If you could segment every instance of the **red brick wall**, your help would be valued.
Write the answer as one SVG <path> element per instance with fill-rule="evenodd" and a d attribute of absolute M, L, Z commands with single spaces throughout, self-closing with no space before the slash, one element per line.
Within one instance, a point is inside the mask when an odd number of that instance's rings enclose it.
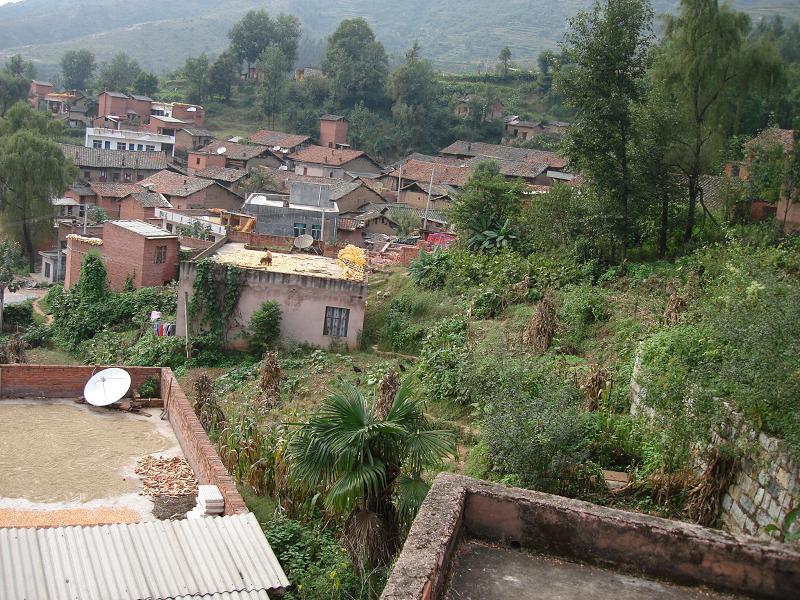
<path fill-rule="evenodd" d="M 219 488 L 225 500 L 225 515 L 248 513 L 247 508 L 235 485 L 196 416 L 189 402 L 170 369 L 164 368 L 161 372 L 161 395 L 165 403 L 169 420 L 182 449 L 200 484 L 213 484 Z"/>
<path fill-rule="evenodd" d="M 0 365 L 0 398 L 23 398 L 66 399 L 82 397 L 85 384 L 92 375 L 107 367 L 103 366 L 25 365 Z M 162 369 L 153 367 L 126 367 L 124 369 L 130 373 L 132 381 L 132 389 L 137 390 L 144 381 L 151 376 L 159 380 Z"/>
<path fill-rule="evenodd" d="M 110 219 L 116 219 L 120 218 L 120 202 L 115 198 L 103 197 L 98 195 L 95 201 L 97 206 L 104 210 Z"/>
<path fill-rule="evenodd" d="M 133 277 L 134 288 L 144 287 L 159 286 L 176 279 L 179 260 L 179 246 L 177 238 L 159 238 L 149 239 L 110 222 L 105 225 L 104 243 L 102 247 L 102 256 L 107 269 L 109 286 L 115 290 L 122 290 L 129 274 Z M 156 246 L 168 246 L 165 263 L 155 264 Z"/>
<path fill-rule="evenodd" d="M 86 256 L 89 252 L 94 251 L 101 255 L 102 246 L 94 246 L 76 239 L 69 239 L 67 242 L 67 252 L 64 288 L 68 289 L 78 282 L 80 275 L 81 266 Z"/>
<path fill-rule="evenodd" d="M 209 187 L 205 191 L 204 208 L 221 208 L 226 210 L 237 211 L 241 209 L 243 203 L 243 199 L 227 189 L 219 185 L 214 185 Z"/>
<path fill-rule="evenodd" d="M 126 220 L 145 220 L 155 218 L 155 208 L 145 208 L 132 198 L 129 197 L 122 200 L 119 204 L 119 219 Z"/>
<path fill-rule="evenodd" d="M 338 143 L 342 144 L 347 143 L 347 138 L 349 125 L 347 121 L 320 121 L 320 145 L 326 147 L 334 147 Z"/>

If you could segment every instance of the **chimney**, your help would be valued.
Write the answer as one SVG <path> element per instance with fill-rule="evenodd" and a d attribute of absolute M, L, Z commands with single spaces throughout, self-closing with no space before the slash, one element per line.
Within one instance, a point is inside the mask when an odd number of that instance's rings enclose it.
<path fill-rule="evenodd" d="M 323 115 L 320 119 L 320 145 L 329 148 L 336 148 L 338 145 L 347 143 L 349 124 L 345 117 L 336 115 Z"/>

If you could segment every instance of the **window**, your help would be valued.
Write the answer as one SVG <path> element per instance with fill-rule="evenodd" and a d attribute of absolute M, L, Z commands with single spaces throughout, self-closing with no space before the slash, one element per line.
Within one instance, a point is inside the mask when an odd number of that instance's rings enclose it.
<path fill-rule="evenodd" d="M 112 172 L 112 182 L 116 183 L 120 181 L 119 180 L 120 176 L 118 172 L 114 172 L 113 174 Z"/>
<path fill-rule="evenodd" d="M 117 150 L 126 150 L 126 144 L 123 142 L 118 142 L 117 145 Z"/>
<path fill-rule="evenodd" d="M 347 337 L 349 316 L 350 310 L 345 308 L 330 307 L 326 307 L 326 311 L 323 334 L 327 336 L 336 337 Z"/>
<path fill-rule="evenodd" d="M 84 171 L 84 177 L 86 180 L 90 180 L 91 178 L 91 172 L 89 171 Z"/>
<path fill-rule="evenodd" d="M 104 148 L 107 149 L 111 149 L 111 142 L 109 141 L 105 141 L 104 144 Z"/>
<path fill-rule="evenodd" d="M 157 246 L 155 253 L 155 264 L 162 264 L 166 262 L 167 246 Z"/>
<path fill-rule="evenodd" d="M 155 146 L 153 145 L 146 145 L 145 147 L 146 151 L 151 152 L 155 151 Z"/>
<path fill-rule="evenodd" d="M 313 239 L 318 241 L 321 237 L 321 226 L 319 225 L 313 224 L 311 228 L 311 234 Z"/>
<path fill-rule="evenodd" d="M 97 149 L 101 149 L 102 147 L 102 141 L 100 140 L 93 140 L 93 148 Z"/>
<path fill-rule="evenodd" d="M 306 233 L 307 225 L 304 223 L 299 223 L 295 222 L 293 226 L 294 237 L 298 237 L 305 234 Z"/>
<path fill-rule="evenodd" d="M 130 143 L 128 148 L 130 151 L 134 151 L 136 146 L 134 143 Z"/>
<path fill-rule="evenodd" d="M 201 160 L 200 157 L 196 157 L 196 165 L 200 165 Z"/>
<path fill-rule="evenodd" d="M 137 150 L 139 151 L 143 151 L 144 149 L 144 148 L 143 144 L 138 144 L 137 146 Z"/>
<path fill-rule="evenodd" d="M 46 279 L 50 279 L 50 274 L 51 270 L 50 263 L 45 261 L 44 266 L 45 271 L 44 275 Z"/>
<path fill-rule="evenodd" d="M 130 183 L 132 178 L 131 173 L 128 171 L 127 170 L 124 174 L 124 180 L 126 183 Z"/>

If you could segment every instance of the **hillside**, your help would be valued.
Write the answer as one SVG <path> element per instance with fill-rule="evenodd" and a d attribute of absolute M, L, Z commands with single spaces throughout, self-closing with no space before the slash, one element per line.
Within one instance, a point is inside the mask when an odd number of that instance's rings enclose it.
<path fill-rule="evenodd" d="M 556 47 L 570 17 L 577 11 L 590 5 L 591 0 L 566 0 L 557 4 L 538 0 L 504 0 L 501 12 L 495 4 L 477 0 L 337 0 L 326 2 L 322 0 L 227 0 L 223 3 L 212 0 L 193 0 L 190 12 L 183 5 L 144 0 L 134 3 L 117 0 L 24 0 L 0 6 L 0 59 L 16 53 L 35 59 L 46 75 L 65 50 L 88 47 L 101 61 L 122 50 L 137 58 L 145 68 L 162 72 L 182 64 L 185 56 L 202 52 L 216 53 L 227 45 L 226 31 L 245 11 L 255 8 L 294 13 L 301 18 L 305 38 L 319 40 L 330 34 L 341 19 L 361 15 L 370 22 L 390 53 L 398 54 L 417 38 L 427 54 L 440 69 L 457 71 L 492 65 L 501 48 L 508 45 L 517 61 L 532 61 L 542 50 Z M 756 16 L 779 13 L 799 17 L 800 9 L 788 0 L 776 4 L 761 0 L 738 0 L 733 3 Z M 671 0 L 654 0 L 657 12 L 669 11 L 676 3 Z"/>

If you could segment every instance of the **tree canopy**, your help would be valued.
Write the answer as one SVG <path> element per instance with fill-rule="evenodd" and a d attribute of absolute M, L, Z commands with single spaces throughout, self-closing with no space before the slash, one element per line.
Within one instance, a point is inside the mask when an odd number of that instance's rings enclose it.
<path fill-rule="evenodd" d="M 132 87 L 141 70 L 137 61 L 131 58 L 122 51 L 113 57 L 111 61 L 102 65 L 98 77 L 97 86 L 99 90 L 106 91 L 114 91 L 125 92 L 129 91 Z"/>
<path fill-rule="evenodd" d="M 268 47 L 276 47 L 281 50 L 290 66 L 296 58 L 298 45 L 300 37 L 300 20 L 295 16 L 281 13 L 274 19 L 264 10 L 253 10 L 246 13 L 231 29 L 228 34 L 230 41 L 230 48 L 233 53 L 241 62 L 245 62 L 249 67 L 254 64 Z"/>
<path fill-rule="evenodd" d="M 85 49 L 79 50 L 72 50 L 65 52 L 61 59 L 60 64 L 62 76 L 62 83 L 65 88 L 71 90 L 85 90 L 88 88 L 96 69 L 95 57 L 93 53 Z"/>

